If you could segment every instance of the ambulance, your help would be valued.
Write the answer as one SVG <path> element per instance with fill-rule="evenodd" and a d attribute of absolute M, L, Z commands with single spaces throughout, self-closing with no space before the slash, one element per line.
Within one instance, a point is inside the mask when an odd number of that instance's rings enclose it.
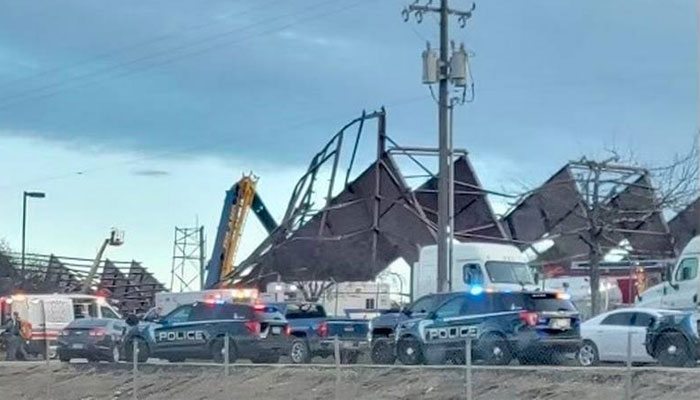
<path fill-rule="evenodd" d="M 61 331 L 71 322 L 76 319 L 87 318 L 105 318 L 118 319 L 122 318 L 118 311 L 108 303 L 104 297 L 84 294 L 17 294 L 0 298 L 0 321 L 3 325 L 11 318 L 13 313 L 17 312 L 22 320 L 28 321 L 32 327 L 32 334 L 28 341 L 27 352 L 31 355 L 45 357 L 47 353 L 51 359 L 55 356 L 56 340 Z"/>

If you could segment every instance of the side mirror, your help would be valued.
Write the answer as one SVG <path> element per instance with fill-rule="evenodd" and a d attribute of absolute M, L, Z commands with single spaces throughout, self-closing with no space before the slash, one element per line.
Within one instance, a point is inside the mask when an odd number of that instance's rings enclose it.
<path fill-rule="evenodd" d="M 540 274 L 538 273 L 535 273 L 533 276 L 534 282 L 537 286 L 540 282 Z"/>
<path fill-rule="evenodd" d="M 400 312 L 407 316 L 409 316 L 413 313 L 412 312 L 408 307 L 402 307 L 400 310 Z"/>
<path fill-rule="evenodd" d="M 426 319 L 433 320 L 437 318 L 437 315 L 435 311 L 430 311 L 432 312 L 428 313 Z"/>
<path fill-rule="evenodd" d="M 137 326 L 139 322 L 139 318 L 135 315 L 133 314 L 131 314 L 127 316 L 126 321 L 125 321 L 127 325 L 132 327 Z"/>

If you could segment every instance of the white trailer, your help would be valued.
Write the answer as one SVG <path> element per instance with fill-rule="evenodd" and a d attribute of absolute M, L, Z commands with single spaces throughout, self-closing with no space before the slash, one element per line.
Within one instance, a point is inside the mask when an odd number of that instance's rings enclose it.
<path fill-rule="evenodd" d="M 386 310 L 391 308 L 391 289 L 389 284 L 378 282 L 339 282 L 329 287 L 329 289 L 324 292 L 319 301 L 324 307 L 328 315 L 339 317 L 349 317 L 355 319 L 365 319 L 372 318 L 378 315 L 380 310 Z"/>
<path fill-rule="evenodd" d="M 448 272 L 448 278 L 451 282 L 452 291 L 467 291 L 531 290 L 538 290 L 534 277 L 528 265 L 528 258 L 514 245 L 472 242 L 472 243 L 454 243 L 453 250 L 452 270 Z M 424 295 L 437 292 L 437 244 L 421 248 L 418 262 L 414 264 L 412 276 L 412 295 L 414 300 Z"/>

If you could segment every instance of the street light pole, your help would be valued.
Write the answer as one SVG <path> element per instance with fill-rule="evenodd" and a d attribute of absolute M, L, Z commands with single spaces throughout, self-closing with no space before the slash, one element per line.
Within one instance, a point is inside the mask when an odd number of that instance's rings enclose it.
<path fill-rule="evenodd" d="M 21 250 L 21 288 L 23 289 L 25 286 L 25 251 L 26 229 L 26 214 L 27 194 L 26 190 L 23 194 L 23 204 L 22 211 L 23 209 L 22 220 L 22 227 Z"/>
<path fill-rule="evenodd" d="M 37 198 L 44 198 L 46 193 L 40 192 L 30 192 L 24 191 L 23 194 L 22 221 L 22 227 L 21 250 L 21 288 L 24 289 L 26 280 L 25 269 L 25 259 L 26 227 L 26 215 L 27 199 L 28 197 Z"/>

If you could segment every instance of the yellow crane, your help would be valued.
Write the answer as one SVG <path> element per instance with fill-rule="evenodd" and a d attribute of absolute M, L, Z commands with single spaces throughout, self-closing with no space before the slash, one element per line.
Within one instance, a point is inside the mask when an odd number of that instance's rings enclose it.
<path fill-rule="evenodd" d="M 251 173 L 243 177 L 227 191 L 211 259 L 207 266 L 206 289 L 226 285 L 224 278 L 230 275 L 235 268 L 234 264 L 248 213 L 252 209 L 269 234 L 278 226 L 257 194 L 256 187 L 258 178 Z"/>

